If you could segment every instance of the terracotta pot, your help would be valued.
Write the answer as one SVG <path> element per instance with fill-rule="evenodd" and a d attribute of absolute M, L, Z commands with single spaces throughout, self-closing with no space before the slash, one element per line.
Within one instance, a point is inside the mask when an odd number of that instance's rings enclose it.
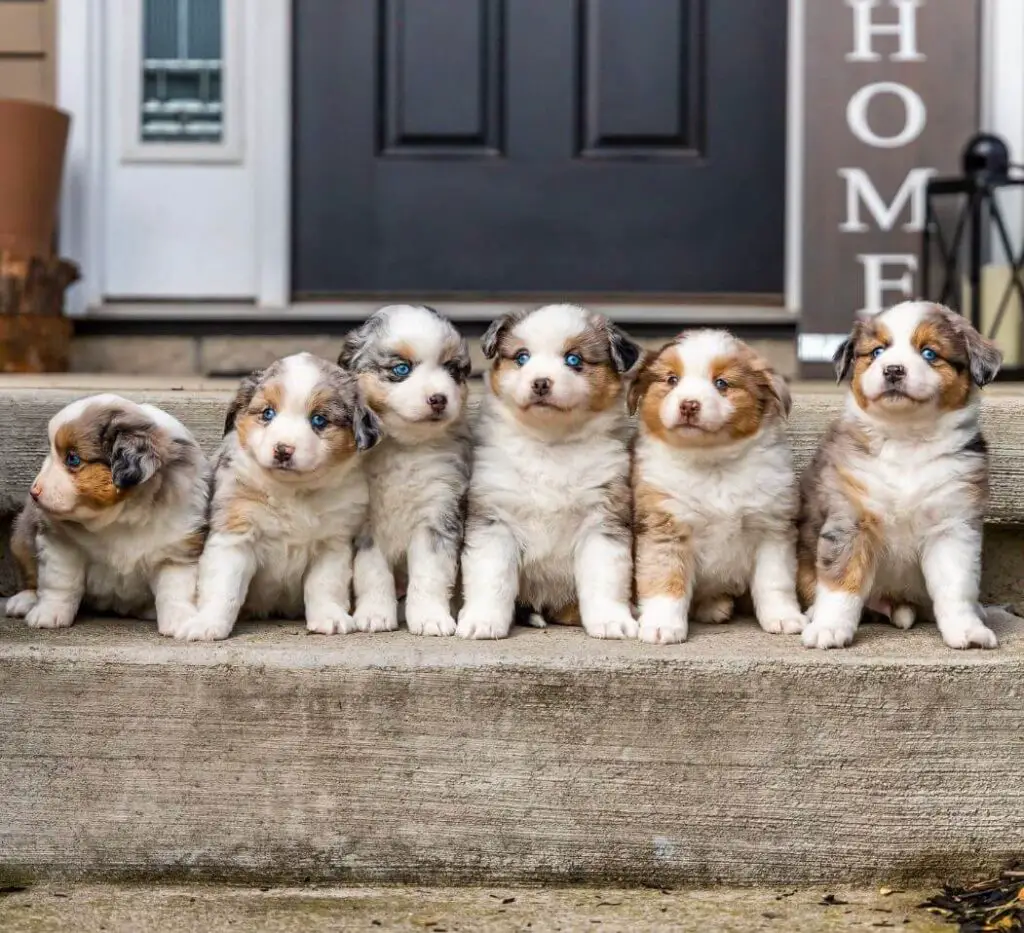
<path fill-rule="evenodd" d="M 0 251 L 7 251 L 27 257 L 49 258 L 53 252 L 53 240 L 70 118 L 66 113 L 48 105 L 18 100 L 0 100 Z"/>

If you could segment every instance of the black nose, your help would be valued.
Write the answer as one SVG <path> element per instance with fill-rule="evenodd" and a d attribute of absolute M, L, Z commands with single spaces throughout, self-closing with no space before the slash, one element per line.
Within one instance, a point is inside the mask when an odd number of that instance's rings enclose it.
<path fill-rule="evenodd" d="M 294 446 L 282 443 L 278 443 L 274 449 L 274 460 L 280 463 L 287 463 L 292 457 L 295 450 Z"/>
<path fill-rule="evenodd" d="M 449 400 L 445 394 L 438 393 L 428 397 L 427 401 L 432 411 L 439 414 L 443 412 L 446 408 Z"/>
<path fill-rule="evenodd" d="M 906 376 L 907 372 L 905 366 L 898 364 L 891 364 L 885 366 L 883 370 L 884 377 L 886 381 L 894 383 L 902 381 Z"/>
<path fill-rule="evenodd" d="M 542 397 L 548 395 L 551 389 L 551 380 L 548 378 L 537 378 L 533 380 L 532 385 L 533 393 L 538 396 Z"/>

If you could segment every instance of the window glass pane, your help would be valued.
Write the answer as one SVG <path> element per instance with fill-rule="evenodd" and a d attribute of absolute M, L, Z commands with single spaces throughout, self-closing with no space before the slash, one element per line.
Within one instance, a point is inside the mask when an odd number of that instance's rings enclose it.
<path fill-rule="evenodd" d="M 221 143 L 223 134 L 222 51 L 222 0 L 143 0 L 143 63 L 141 138 L 143 142 L 180 143 L 194 142 Z"/>

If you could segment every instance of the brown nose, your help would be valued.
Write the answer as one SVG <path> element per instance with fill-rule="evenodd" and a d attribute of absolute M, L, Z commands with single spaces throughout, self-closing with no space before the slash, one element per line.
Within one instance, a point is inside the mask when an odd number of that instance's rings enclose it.
<path fill-rule="evenodd" d="M 550 378 L 537 378 L 533 380 L 532 385 L 533 393 L 537 396 L 542 397 L 547 396 L 550 392 L 552 384 Z"/>
<path fill-rule="evenodd" d="M 286 463 L 291 459 L 295 451 L 294 446 L 282 443 L 278 443 L 274 449 L 274 459 L 280 463 Z"/>
<path fill-rule="evenodd" d="M 887 382 L 896 383 L 905 379 L 907 372 L 905 366 L 898 364 L 885 365 L 883 372 L 884 376 Z"/>
<path fill-rule="evenodd" d="M 428 397 L 427 401 L 432 411 L 439 414 L 443 412 L 447 407 L 448 399 L 446 395 L 439 392 Z"/>
<path fill-rule="evenodd" d="M 42 488 L 38 484 L 34 484 L 30 490 L 30 495 L 34 502 L 35 500 L 37 503 L 42 493 Z"/>
<path fill-rule="evenodd" d="M 692 419 L 698 415 L 701 409 L 701 404 L 698 400 L 686 399 L 679 402 L 679 409 L 681 416 L 688 419 Z"/>

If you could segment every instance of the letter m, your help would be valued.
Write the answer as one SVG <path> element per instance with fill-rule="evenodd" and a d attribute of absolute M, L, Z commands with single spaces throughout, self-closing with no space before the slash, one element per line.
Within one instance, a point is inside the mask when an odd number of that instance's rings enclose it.
<path fill-rule="evenodd" d="M 902 227 L 903 231 L 912 232 L 919 231 L 923 228 L 925 216 L 925 191 L 928 179 L 937 171 L 931 168 L 915 168 L 909 172 L 890 203 L 886 205 L 865 170 L 854 168 L 840 168 L 837 173 L 846 180 L 846 218 L 839 228 L 842 232 L 864 232 L 869 230 L 868 224 L 861 220 L 860 208 L 862 203 L 881 230 L 891 231 L 905 206 L 910 205 L 910 218 Z"/>

